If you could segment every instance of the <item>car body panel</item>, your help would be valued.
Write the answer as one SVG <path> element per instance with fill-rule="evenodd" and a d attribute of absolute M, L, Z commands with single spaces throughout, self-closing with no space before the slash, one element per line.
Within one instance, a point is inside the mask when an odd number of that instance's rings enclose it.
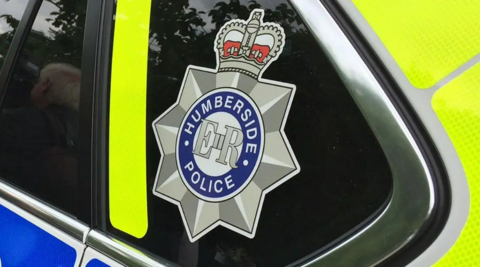
<path fill-rule="evenodd" d="M 123 267 L 123 265 L 122 265 L 91 248 L 87 248 L 85 251 L 83 258 L 81 267 Z"/>
<path fill-rule="evenodd" d="M 470 149 L 477 145 L 474 138 L 464 136 L 464 133 L 453 128 L 453 124 L 463 125 L 474 120 L 477 113 L 475 106 L 479 105 L 480 100 L 473 90 L 480 84 L 471 77 L 480 61 L 480 51 L 476 34 L 480 20 L 474 12 L 478 7 L 478 1 L 451 2 L 425 1 L 390 1 L 386 2 L 365 0 L 338 0 L 341 6 L 373 49 L 410 103 L 434 142 L 442 158 L 449 177 L 452 197 L 452 204 L 448 220 L 443 230 L 432 245 L 409 265 L 413 267 L 431 266 L 438 262 L 436 266 L 476 266 L 475 262 L 480 259 L 470 252 L 478 249 L 478 238 L 475 232 L 475 222 L 480 213 L 479 208 L 479 200 L 474 194 L 477 187 L 479 166 L 470 160 L 476 156 Z M 467 131 L 478 132 L 478 125 L 470 122 Z"/>
<path fill-rule="evenodd" d="M 52 226 L 8 202 L 0 196 L 0 262 L 4 266 L 79 266 L 85 246 L 81 241 L 77 240 Z"/>

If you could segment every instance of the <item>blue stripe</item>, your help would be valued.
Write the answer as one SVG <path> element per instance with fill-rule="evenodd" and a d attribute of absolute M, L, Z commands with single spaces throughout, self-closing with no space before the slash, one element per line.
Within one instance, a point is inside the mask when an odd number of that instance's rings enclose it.
<path fill-rule="evenodd" d="M 0 206 L 0 251 L 1 267 L 8 267 L 70 267 L 75 265 L 77 254 L 75 249 L 37 226 L 1 205 Z"/>
<path fill-rule="evenodd" d="M 91 260 L 89 263 L 88 263 L 86 267 L 110 267 L 110 266 L 96 259 Z"/>

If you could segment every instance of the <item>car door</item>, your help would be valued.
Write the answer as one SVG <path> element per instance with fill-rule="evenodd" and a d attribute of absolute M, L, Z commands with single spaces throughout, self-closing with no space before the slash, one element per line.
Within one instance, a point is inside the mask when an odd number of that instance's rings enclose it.
<path fill-rule="evenodd" d="M 121 265 L 117 262 L 102 254 L 91 248 L 87 248 L 85 251 L 83 258 L 81 267 L 121 267 L 124 265 Z"/>
<path fill-rule="evenodd" d="M 46 153 L 54 143 L 48 138 L 50 133 L 48 129 L 50 125 L 32 100 L 34 88 L 46 79 L 50 79 L 49 96 L 58 100 L 63 97 L 65 101 L 54 102 L 61 105 L 71 106 L 78 113 L 79 89 L 74 87 L 81 82 L 76 80 L 74 85 L 69 87 L 64 84 L 70 82 L 60 76 L 62 72 L 46 76 L 47 69 L 59 71 L 58 65 L 51 63 L 61 63 L 63 68 L 78 69 L 81 76 L 84 29 L 87 1 L 60 2 L 30 0 L 32 1 L 1 1 L 0 6 L 0 65 L 1 69 L 0 78 L 0 141 L 0 263 L 2 267 L 25 266 L 80 266 L 85 247 L 84 239 L 89 230 L 88 223 L 83 223 L 77 217 L 77 196 L 76 175 L 63 178 L 76 178 L 65 184 L 46 175 L 45 180 L 37 180 L 35 174 L 43 171 L 32 166 L 48 166 L 32 164 L 46 158 Z M 72 120 L 60 120 L 64 123 L 69 140 L 78 142 L 78 118 L 74 116 Z M 53 95 L 59 87 L 71 90 L 70 94 Z M 45 173 L 54 175 L 57 170 L 63 171 L 61 165 L 56 169 L 44 169 Z M 77 167 L 68 169 L 70 174 L 77 171 Z M 90 180 L 90 175 L 82 178 Z"/>
<path fill-rule="evenodd" d="M 416 106 L 419 97 L 410 97 L 399 81 L 406 80 L 387 63 L 392 60 L 380 57 L 384 43 L 368 35 L 368 24 L 358 19 L 349 4 L 315 0 L 267 1 L 128 1 L 118 0 L 96 4 L 98 32 L 93 40 L 97 57 L 87 64 L 93 90 L 83 96 L 95 99 L 92 110 L 84 113 L 84 118 L 93 118 L 91 162 L 92 182 L 82 185 L 83 203 L 92 203 L 92 213 L 83 213 L 94 229 L 86 237 L 89 252 L 107 265 L 119 263 L 126 266 L 407 266 L 428 266 L 445 254 L 430 252 L 445 238 L 456 239 L 445 232 L 444 227 L 457 221 L 454 215 L 460 209 L 450 209 L 452 192 L 462 184 L 451 171 L 458 162 L 444 155 L 449 139 L 437 140 L 438 131 L 429 127 L 433 120 Z M 365 14 L 376 13 L 366 4 Z M 441 243 L 447 251 L 453 242 Z"/>
<path fill-rule="evenodd" d="M 433 192 L 430 186 L 433 182 L 430 166 L 425 163 L 428 153 L 422 153 L 415 136 L 388 97 L 338 25 L 319 1 L 258 1 L 247 3 L 235 1 L 126 1 L 105 1 L 97 61 L 94 122 L 96 147 L 93 155 L 94 182 L 90 191 L 95 193 L 97 212 L 93 213 L 95 228 L 86 238 L 89 247 L 127 266 L 299 266 L 312 264 L 320 266 L 370 266 L 387 259 L 401 247 L 431 219 Z M 231 124 L 233 112 L 221 119 L 214 117 L 202 118 L 213 122 L 204 134 L 205 146 L 193 159 L 208 157 L 209 144 L 218 136 L 216 151 L 221 151 L 220 140 L 225 140 L 226 132 L 211 131 L 216 123 L 227 122 L 217 128 L 246 129 L 242 136 L 253 138 L 248 147 L 265 147 L 260 159 L 257 179 L 247 176 L 233 180 L 223 175 L 236 168 L 227 169 L 200 161 L 198 167 L 204 174 L 200 179 L 192 173 L 176 176 L 175 154 L 178 148 L 196 143 L 197 139 L 177 141 L 179 130 L 188 111 L 195 110 L 193 101 L 182 98 L 207 99 L 211 89 L 223 90 L 224 95 L 243 91 L 233 97 L 241 102 L 198 102 L 199 112 L 210 112 L 216 103 L 224 108 L 248 109 L 258 111 L 256 119 L 269 126 L 257 126 L 257 133 L 265 133 L 266 139 L 255 139 L 247 124 Z M 269 64 L 257 63 L 256 72 L 230 54 L 242 39 L 228 34 L 235 31 L 244 33 L 247 25 L 267 27 L 263 40 L 274 39 Z M 259 158 L 253 157 L 235 162 L 248 169 Z M 255 43 L 258 55 L 266 53 L 268 44 Z M 252 90 L 258 83 L 266 89 Z M 231 194 L 221 195 L 222 190 L 232 190 Z M 219 182 L 211 177 L 222 176 Z"/>

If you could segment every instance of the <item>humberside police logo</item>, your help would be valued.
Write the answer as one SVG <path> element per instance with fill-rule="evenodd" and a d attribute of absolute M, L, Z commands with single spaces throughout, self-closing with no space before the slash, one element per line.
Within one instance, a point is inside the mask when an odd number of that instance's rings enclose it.
<path fill-rule="evenodd" d="M 214 49 L 217 55 L 217 69 L 213 70 L 195 66 L 188 66 L 177 102 L 154 122 L 153 126 L 162 156 L 153 191 L 156 196 L 178 205 L 190 240 L 194 242 L 219 225 L 223 226 L 250 238 L 254 237 L 265 194 L 300 172 L 300 168 L 283 131 L 295 90 L 294 85 L 261 79 L 263 71 L 281 54 L 285 40 L 284 30 L 276 23 L 263 23 L 264 11 L 258 8 L 252 12 L 248 21 L 240 20 L 232 20 L 221 28 L 216 38 Z"/>

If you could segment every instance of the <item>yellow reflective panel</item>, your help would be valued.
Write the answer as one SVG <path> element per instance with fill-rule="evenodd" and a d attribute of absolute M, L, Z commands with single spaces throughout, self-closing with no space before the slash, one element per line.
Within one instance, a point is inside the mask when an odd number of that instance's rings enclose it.
<path fill-rule="evenodd" d="M 352 0 L 378 36 L 412 84 L 418 88 L 430 88 L 476 55 L 480 53 L 480 1 L 476 0 L 446 1 L 432 0 Z"/>
<path fill-rule="evenodd" d="M 114 227 L 137 238 L 142 238 L 148 230 L 146 163 L 146 89 L 150 9 L 151 0 L 118 0 L 117 5 L 114 38 L 112 65 L 110 108 L 109 143 L 109 196 L 110 220 Z"/>
<path fill-rule="evenodd" d="M 464 167 L 468 181 L 471 200 L 470 214 L 466 225 L 460 237 L 454 246 L 444 258 L 434 266 L 437 267 L 476 267 L 480 266 L 480 64 L 478 64 L 452 81 L 434 95 L 432 102 L 433 107 L 445 128 L 452 141 Z"/>

